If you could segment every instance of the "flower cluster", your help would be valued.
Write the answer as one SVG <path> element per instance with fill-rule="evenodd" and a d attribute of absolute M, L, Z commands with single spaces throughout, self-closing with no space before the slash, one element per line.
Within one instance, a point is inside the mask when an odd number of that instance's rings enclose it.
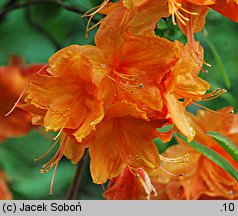
<path fill-rule="evenodd" d="M 174 124 L 177 130 L 186 137 L 190 143 L 194 138 L 206 143 L 207 138 L 199 125 L 210 118 L 206 116 L 199 120 L 195 120 L 186 111 L 187 106 L 197 101 L 210 100 L 217 97 L 225 91 L 217 89 L 209 93 L 205 92 L 210 89 L 210 84 L 198 76 L 204 64 L 210 66 L 203 60 L 203 48 L 194 39 L 193 34 L 203 29 L 209 7 L 238 22 L 238 6 L 237 1 L 213 0 L 126 0 L 113 3 L 106 0 L 94 12 L 85 14 L 90 19 L 98 12 L 106 16 L 96 25 L 100 25 L 95 37 L 95 45 L 72 45 L 62 49 L 50 57 L 47 68 L 29 76 L 23 96 L 24 101 L 17 106 L 32 114 L 32 124 L 45 127 L 47 131 L 57 131 L 54 147 L 58 142 L 60 146 L 52 159 L 44 165 L 41 171 L 43 173 L 58 165 L 59 160 L 64 155 L 75 163 L 80 161 L 87 148 L 90 156 L 90 169 L 93 182 L 101 185 L 109 180 L 108 190 L 103 195 L 108 199 L 149 199 L 156 196 L 157 185 L 161 189 L 161 183 L 157 174 L 168 170 L 171 165 L 176 167 L 176 163 L 193 165 L 192 173 L 189 173 L 189 180 L 186 179 L 186 169 L 184 169 L 185 176 L 176 180 L 167 178 L 166 192 L 169 198 L 178 198 L 196 199 L 203 195 L 228 197 L 223 194 L 231 186 L 232 198 L 237 197 L 237 184 L 227 173 L 223 177 L 222 171 L 206 158 L 179 141 L 179 146 L 170 149 L 166 155 L 160 155 L 153 141 L 158 136 L 164 143 L 171 139 L 172 131 L 160 133 L 157 129 L 170 124 Z M 159 19 L 171 16 L 174 24 L 178 23 L 182 32 L 188 37 L 187 45 L 177 40 L 173 42 L 155 35 L 154 30 Z M 183 194 L 174 197 L 174 187 L 182 187 Z M 197 185 L 198 180 L 202 189 L 198 192 L 193 190 L 192 180 Z M 212 142 L 208 145 L 220 152 L 218 145 Z M 185 163 L 189 160 L 187 154 L 195 155 L 190 163 Z M 170 151 L 176 153 L 170 157 Z M 214 120 L 221 122 L 215 116 Z M 88 24 L 87 32 L 91 29 Z M 206 127 L 210 126 L 207 121 Z"/>

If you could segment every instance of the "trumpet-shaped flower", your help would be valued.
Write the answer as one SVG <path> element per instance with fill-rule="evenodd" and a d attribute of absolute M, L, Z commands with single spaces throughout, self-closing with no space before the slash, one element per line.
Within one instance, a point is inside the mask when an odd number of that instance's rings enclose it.
<path fill-rule="evenodd" d="M 98 122 L 100 122 L 104 115 L 103 107 L 98 95 L 100 90 L 99 85 L 106 74 L 105 70 L 101 70 L 101 62 L 104 62 L 103 57 L 98 49 L 92 46 L 81 46 L 73 45 L 58 52 L 50 58 L 49 63 L 48 74 L 36 74 L 30 77 L 25 98 L 26 104 L 21 107 L 32 113 L 38 121 L 35 123 L 44 125 L 47 130 L 59 131 L 59 135 L 65 129 L 69 129 L 74 130 L 76 134 L 79 134 L 77 138 L 79 142 L 90 133 Z"/>

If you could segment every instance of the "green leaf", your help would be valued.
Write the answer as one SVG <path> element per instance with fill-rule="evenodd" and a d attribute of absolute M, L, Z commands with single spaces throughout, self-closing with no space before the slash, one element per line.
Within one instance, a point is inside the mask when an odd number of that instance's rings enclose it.
<path fill-rule="evenodd" d="M 183 140 L 184 142 L 192 147 L 201 153 L 212 161 L 223 169 L 231 175 L 231 176 L 235 178 L 238 183 L 238 173 L 236 169 L 226 160 L 223 157 L 213 150 L 193 140 L 191 143 L 188 143 L 185 137 L 179 134 L 178 133 L 179 138 Z"/>
<path fill-rule="evenodd" d="M 227 137 L 220 133 L 214 131 L 210 131 L 206 133 L 209 135 L 218 142 L 223 149 L 230 154 L 233 159 L 234 157 L 234 160 L 238 162 L 238 147 Z"/>

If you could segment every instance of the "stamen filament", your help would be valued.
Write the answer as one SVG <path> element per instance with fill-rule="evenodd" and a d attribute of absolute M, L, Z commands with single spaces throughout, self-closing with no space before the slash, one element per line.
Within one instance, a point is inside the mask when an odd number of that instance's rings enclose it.
<path fill-rule="evenodd" d="M 40 74 L 41 71 L 47 66 L 48 66 L 48 63 L 44 65 L 37 73 L 31 75 Z"/>
<path fill-rule="evenodd" d="M 20 101 L 24 94 L 27 88 L 25 87 L 24 89 L 17 100 L 14 104 L 14 105 L 11 109 L 6 115 L 5 113 L 5 117 L 6 117 L 12 113 Z"/>
<path fill-rule="evenodd" d="M 88 11 L 83 15 L 82 14 L 82 18 L 87 17 L 89 17 L 86 28 L 86 33 L 85 37 L 87 40 L 88 36 L 88 32 L 93 29 L 97 26 L 103 21 L 101 20 L 91 27 L 89 27 L 91 22 L 91 21 L 96 14 L 102 9 L 103 9 L 110 0 L 104 0 L 104 2 L 100 5 L 93 8 Z M 94 12 L 90 13 L 91 11 L 95 10 Z"/>
<path fill-rule="evenodd" d="M 65 126 L 69 119 L 69 116 L 65 121 L 63 125 L 62 126 L 62 127 L 59 132 L 53 139 L 54 140 L 56 140 L 61 134 L 62 133 Z"/>
<path fill-rule="evenodd" d="M 201 107 L 201 108 L 213 113 L 218 114 L 225 115 L 223 114 L 227 115 L 231 115 L 234 114 L 234 110 L 232 110 L 228 112 L 224 113 L 224 112 L 215 111 L 204 106 L 200 104 L 196 103 L 193 104 L 199 107 Z"/>
<path fill-rule="evenodd" d="M 160 156 L 161 161 L 162 161 L 170 163 L 181 163 L 188 162 L 189 160 L 188 158 L 189 154 L 187 154 L 181 157 L 171 158 L 165 157 L 161 155 Z"/>
<path fill-rule="evenodd" d="M 176 174 L 175 174 L 168 171 L 161 166 L 160 165 L 160 169 L 163 171 L 167 174 L 171 176 L 177 177 L 181 176 Z"/>
<path fill-rule="evenodd" d="M 35 159 L 34 160 L 34 161 L 38 161 L 45 157 L 56 145 L 58 142 L 60 137 L 58 137 L 58 138 L 54 143 L 47 151 L 48 152 L 46 152 L 41 156 Z"/>
<path fill-rule="evenodd" d="M 55 178 L 58 165 L 58 162 L 55 166 L 52 177 L 50 187 L 50 193 L 48 194 L 52 195 L 53 193 L 53 187 Z"/>
<path fill-rule="evenodd" d="M 66 148 L 67 148 L 67 142 L 68 136 L 65 136 L 65 137 L 62 143 L 59 148 L 55 154 L 51 159 L 51 160 L 47 162 L 47 163 L 43 165 L 41 170 L 40 171 L 42 174 L 46 172 L 47 172 L 58 163 L 63 156 Z"/>
<path fill-rule="evenodd" d="M 198 94 L 187 93 L 181 88 L 177 87 L 175 91 L 176 93 L 177 94 L 183 98 L 191 98 L 192 100 L 199 101 L 209 101 L 214 99 L 218 97 L 224 93 L 227 92 L 225 89 L 220 90 L 218 87 L 216 90 L 213 91 L 213 92 L 202 95 L 197 92 L 193 92 Z"/>

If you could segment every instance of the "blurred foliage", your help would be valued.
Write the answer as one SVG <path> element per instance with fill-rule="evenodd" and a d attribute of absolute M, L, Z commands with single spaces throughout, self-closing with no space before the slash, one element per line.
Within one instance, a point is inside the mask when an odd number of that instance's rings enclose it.
<path fill-rule="evenodd" d="M 0 17 L 0 65 L 7 65 L 9 56 L 15 54 L 22 56 L 27 64 L 36 63 L 46 63 L 49 57 L 60 48 L 73 44 L 94 44 L 93 38 L 97 29 L 95 29 L 89 33 L 89 38 L 85 40 L 85 31 L 87 19 L 81 19 L 82 14 L 80 14 L 67 10 L 58 4 L 52 3 L 38 3 L 27 7 L 14 10 Z M 34 159 L 40 156 L 49 149 L 52 144 L 51 140 L 46 137 L 51 135 L 49 135 L 39 129 L 35 129 L 26 136 L 21 138 L 9 139 L 0 145 L 0 166 L 3 167 L 7 175 L 10 188 L 14 195 L 14 199 L 66 199 L 76 168 L 76 166 L 71 164 L 67 159 L 62 159 L 59 165 L 56 176 L 53 196 L 49 196 L 49 189 L 52 171 L 43 175 L 39 171 L 41 167 L 46 161 L 52 157 L 53 153 L 51 153 L 38 162 L 34 162 Z M 213 67 L 207 69 L 208 74 L 201 72 L 201 76 L 211 84 L 212 90 L 216 88 L 228 88 L 221 72 L 221 64 L 231 83 L 231 86 L 227 93 L 217 99 L 201 104 L 214 110 L 222 108 L 224 106 L 233 106 L 237 112 L 238 98 L 237 84 L 238 80 L 238 54 L 237 56 L 238 44 L 237 38 L 238 32 L 238 24 L 231 21 L 223 17 L 210 10 L 207 20 L 205 33 L 200 33 L 195 36 L 200 42 L 204 48 L 205 52 L 205 60 Z M 93 184 L 89 172 L 89 165 L 87 165 L 79 190 L 79 199 L 102 199 L 102 186 Z M 179 40 L 185 43 L 186 39 L 177 26 L 172 25 L 171 19 L 163 19 L 158 24 L 156 30 L 156 34 L 167 38 L 170 40 Z M 91 8 L 100 4 L 103 0 L 64 0 L 64 4 L 77 8 L 85 12 Z M 157 138 L 155 142 L 160 152 L 164 151 L 171 145 L 176 144 L 176 140 L 172 139 L 170 143 L 164 144 Z M 14 0 L 0 0 L 0 14 L 8 3 L 14 2 Z M 192 105 L 188 109 L 194 113 L 199 107 Z M 214 49 L 208 44 L 209 40 L 212 44 Z M 215 51 L 219 58 L 213 55 Z M 99 15 L 94 19 L 100 19 Z M 16 2 L 27 2 L 19 0 Z M 217 62 L 220 58 L 221 62 Z"/>

